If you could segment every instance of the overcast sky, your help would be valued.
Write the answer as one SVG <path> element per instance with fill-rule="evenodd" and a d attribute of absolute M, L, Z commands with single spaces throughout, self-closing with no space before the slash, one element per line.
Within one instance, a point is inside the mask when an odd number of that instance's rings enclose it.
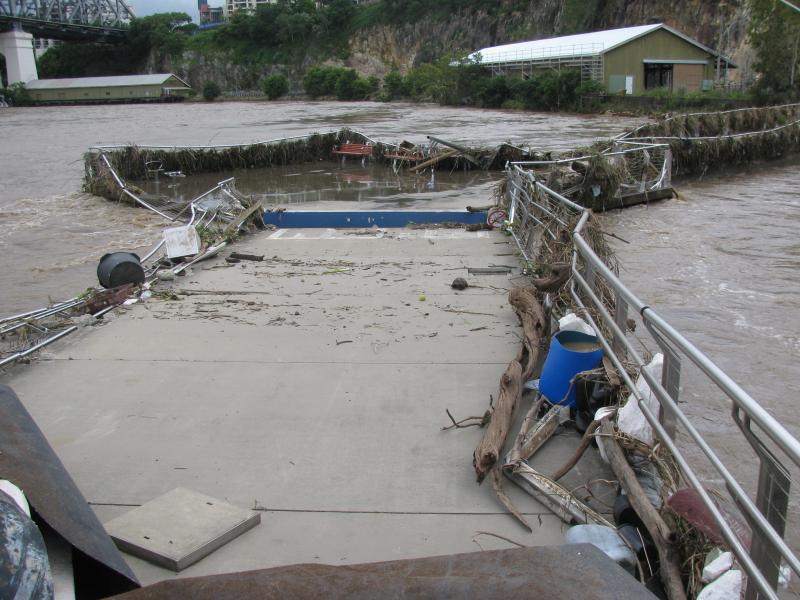
<path fill-rule="evenodd" d="M 197 21 L 198 19 L 197 0 L 127 0 L 128 5 L 133 9 L 135 14 L 140 17 L 156 13 L 179 12 L 184 12 L 190 15 Z M 222 6 L 224 0 L 209 0 L 209 6 Z"/>

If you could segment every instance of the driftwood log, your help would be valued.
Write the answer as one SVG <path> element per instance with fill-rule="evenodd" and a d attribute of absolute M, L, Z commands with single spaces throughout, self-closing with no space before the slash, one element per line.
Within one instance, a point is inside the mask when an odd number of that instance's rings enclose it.
<path fill-rule="evenodd" d="M 532 281 L 534 287 L 541 292 L 550 292 L 555 291 L 562 287 L 569 279 L 571 274 L 571 266 L 566 263 L 556 263 L 558 264 L 548 265 L 549 275 L 545 277 L 537 278 Z"/>
<path fill-rule="evenodd" d="M 626 458 L 624 452 L 615 439 L 615 430 L 609 419 L 603 419 L 599 428 L 603 436 L 603 445 L 611 467 L 628 497 L 630 503 L 652 538 L 657 550 L 659 557 L 661 579 L 665 587 L 669 600 L 686 600 L 685 588 L 681 576 L 679 555 L 673 542 L 674 534 L 647 497 Z"/>
<path fill-rule="evenodd" d="M 473 464 L 479 482 L 482 482 L 498 460 L 518 407 L 522 389 L 522 367 L 517 360 L 513 360 L 501 377 L 499 394 L 493 410 L 491 420 L 480 442 L 474 451 Z"/>
<path fill-rule="evenodd" d="M 549 323 L 545 316 L 544 311 L 532 288 L 513 288 L 509 294 L 509 301 L 520 319 L 523 329 L 523 345 L 518 355 L 517 360 L 523 367 L 522 375 L 523 383 L 531 377 L 538 362 L 548 338 Z"/>
<path fill-rule="evenodd" d="M 505 492 L 502 483 L 501 467 L 496 464 L 491 471 L 491 478 L 493 489 L 497 497 L 504 506 L 521 524 L 531 532 L 534 531 L 528 522 L 515 506 Z"/>
<path fill-rule="evenodd" d="M 554 481 L 558 481 L 576 465 L 590 445 L 593 439 L 595 430 L 599 427 L 600 421 L 592 421 L 586 430 L 578 446 L 568 460 L 549 477 Z"/>
<path fill-rule="evenodd" d="M 522 423 L 509 456 L 508 465 L 516 465 L 522 458 L 522 447 L 528 436 L 529 432 L 538 418 L 538 415 L 544 402 L 544 397 L 539 393 L 537 398 L 532 404 Z"/>
<path fill-rule="evenodd" d="M 458 150 L 451 150 L 432 157 L 428 160 L 409 169 L 412 172 L 416 172 L 438 163 L 445 159 L 453 157 L 462 153 Z"/>
<path fill-rule="evenodd" d="M 532 375 L 541 354 L 543 345 L 547 338 L 547 324 L 544 312 L 532 288 L 514 288 L 509 294 L 509 301 L 520 319 L 523 329 L 523 344 L 517 357 L 511 362 L 501 378 L 499 395 L 489 424 L 483 437 L 474 452 L 473 464 L 480 483 L 492 469 L 499 459 L 515 416 L 521 398 L 523 385 Z"/>

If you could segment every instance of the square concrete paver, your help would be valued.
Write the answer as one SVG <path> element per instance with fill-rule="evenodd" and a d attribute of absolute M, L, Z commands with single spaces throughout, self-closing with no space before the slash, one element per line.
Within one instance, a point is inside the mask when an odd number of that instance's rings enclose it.
<path fill-rule="evenodd" d="M 105 525 L 108 532 L 120 549 L 158 565 L 179 571 L 193 564 L 228 542 L 260 523 L 262 517 L 258 513 L 242 509 L 217 499 L 183 488 L 177 488 L 112 520 Z"/>

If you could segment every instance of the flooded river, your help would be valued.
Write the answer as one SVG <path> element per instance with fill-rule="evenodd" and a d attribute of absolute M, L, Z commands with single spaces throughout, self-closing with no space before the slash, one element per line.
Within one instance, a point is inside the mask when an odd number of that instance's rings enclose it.
<path fill-rule="evenodd" d="M 424 143 L 428 134 L 463 143 L 490 145 L 506 141 L 546 149 L 566 149 L 612 135 L 637 123 L 630 119 L 525 113 L 400 104 L 360 103 L 296 103 L 233 102 L 223 103 L 57 107 L 0 109 L 0 252 L 2 256 L 2 291 L 0 295 L 0 314 L 9 314 L 45 305 L 49 301 L 70 297 L 96 282 L 94 269 L 101 255 L 120 248 L 146 250 L 159 236 L 163 223 L 146 212 L 80 193 L 83 170 L 82 155 L 90 146 L 135 143 L 141 145 L 194 145 L 246 143 L 351 127 L 379 140 L 395 143 L 403 139 Z M 332 163 L 310 179 L 297 175 L 320 167 L 285 170 L 261 178 L 250 173 L 236 174 L 244 192 L 277 194 L 285 191 L 295 193 L 286 200 L 297 201 L 315 186 L 351 190 L 332 199 L 378 198 L 424 205 L 452 198 L 463 204 L 483 203 L 490 192 L 491 177 L 468 174 L 437 175 L 437 182 L 420 177 L 399 179 L 361 169 L 357 161 L 349 161 L 343 170 Z M 170 193 L 168 186 L 176 183 L 164 182 L 162 192 Z M 226 174 L 207 178 L 215 183 Z"/>
<path fill-rule="evenodd" d="M 796 231 L 800 224 L 800 157 L 780 163 L 755 165 L 744 172 L 722 175 L 677 185 L 681 198 L 605 214 L 605 226 L 630 242 L 613 244 L 622 266 L 621 275 L 630 288 L 701 349 L 796 436 L 800 436 L 800 413 L 791 407 L 800 395 L 800 242 Z M 696 367 L 687 363 L 681 375 L 681 404 L 699 431 L 742 481 L 756 481 L 757 465 L 741 436 L 732 434 L 731 403 L 704 380 Z M 795 548 L 800 547 L 800 495 L 794 490 L 791 501 L 793 522 L 792 540 Z M 720 484 L 708 468 L 709 483 Z M 700 452 L 690 454 L 697 460 Z"/>
<path fill-rule="evenodd" d="M 351 127 L 381 141 L 425 141 L 426 134 L 469 144 L 490 145 L 505 141 L 541 149 L 566 149 L 611 136 L 638 123 L 634 120 L 603 116 L 556 115 L 373 103 L 239 103 L 0 109 L 0 251 L 2 258 L 0 314 L 22 311 L 73 295 L 95 283 L 94 267 L 102 253 L 118 249 L 147 249 L 159 236 L 163 223 L 148 212 L 81 194 L 82 152 L 94 144 L 191 145 L 242 143 Z M 681 185 L 679 199 L 604 215 L 605 227 L 631 243 L 615 243 L 623 267 L 622 278 L 778 417 L 796 435 L 800 434 L 800 414 L 791 407 L 800 393 L 800 268 L 798 161 L 755 167 L 746 172 Z M 234 173 L 243 192 L 261 194 L 283 204 L 342 200 L 417 207 L 487 203 L 498 175 L 454 172 L 422 176 L 398 175 L 351 160 L 345 165 L 330 163 L 280 169 L 267 173 Z M 723 400 L 690 383 L 697 377 L 687 369 L 682 398 L 702 430 L 729 459 L 741 453 L 742 438 L 730 435 L 729 407 Z M 163 180 L 158 183 L 160 194 L 191 194 L 188 182 Z M 227 174 L 214 174 L 191 183 L 205 190 Z"/>

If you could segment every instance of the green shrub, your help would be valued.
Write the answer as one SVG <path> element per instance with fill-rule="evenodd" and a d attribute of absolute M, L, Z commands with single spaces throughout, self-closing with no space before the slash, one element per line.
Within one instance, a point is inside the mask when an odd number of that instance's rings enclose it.
<path fill-rule="evenodd" d="M 351 99 L 356 100 L 364 100 L 369 98 L 373 92 L 373 84 L 367 79 L 358 77 L 352 85 L 352 94 Z"/>
<path fill-rule="evenodd" d="M 514 99 L 509 98 L 504 101 L 501 108 L 509 110 L 525 110 L 525 105 L 522 101 Z"/>
<path fill-rule="evenodd" d="M 338 100 L 349 100 L 354 99 L 356 92 L 356 83 L 358 80 L 358 75 L 355 70 L 349 69 L 345 69 L 338 77 L 335 86 L 335 92 Z"/>
<path fill-rule="evenodd" d="M 331 67 L 315 66 L 308 70 L 304 76 L 303 81 L 303 85 L 307 94 L 313 98 L 323 96 L 338 95 L 337 89 L 338 83 L 343 74 L 349 70 L 338 67 Z"/>
<path fill-rule="evenodd" d="M 335 95 L 338 100 L 360 100 L 369 98 L 380 85 L 380 80 L 376 78 L 367 79 L 359 77 L 355 70 L 338 67 L 330 67 L 316 66 L 307 71 L 303 79 L 303 85 L 306 92 L 310 97 L 330 96 Z"/>
<path fill-rule="evenodd" d="M 406 87 L 403 77 L 398 70 L 394 69 L 387 74 L 383 82 L 383 87 L 384 97 L 390 100 L 402 97 L 406 95 Z"/>
<path fill-rule="evenodd" d="M 339 72 L 335 87 L 337 100 L 362 100 L 368 98 L 372 92 L 372 86 L 368 79 L 360 78 L 355 70 L 351 69 L 343 69 Z"/>
<path fill-rule="evenodd" d="M 26 106 L 32 104 L 30 94 L 24 83 L 18 82 L 11 85 L 5 88 L 0 88 L 0 95 L 2 95 L 11 106 Z"/>
<path fill-rule="evenodd" d="M 505 77 L 491 77 L 485 83 L 479 93 L 482 106 L 492 108 L 499 108 L 510 97 L 510 90 L 507 81 Z"/>
<path fill-rule="evenodd" d="M 203 98 L 207 101 L 213 101 L 221 95 L 221 91 L 220 87 L 215 81 L 209 81 L 204 84 L 203 90 Z"/>
<path fill-rule="evenodd" d="M 263 90 L 270 100 L 273 100 L 285 95 L 289 89 L 289 82 L 287 77 L 282 74 L 273 74 L 265 79 L 263 83 Z"/>
<path fill-rule="evenodd" d="M 325 84 L 323 72 L 321 67 L 313 67 L 304 74 L 303 83 L 304 89 L 309 96 L 316 97 L 324 95 L 325 91 L 324 86 Z"/>

